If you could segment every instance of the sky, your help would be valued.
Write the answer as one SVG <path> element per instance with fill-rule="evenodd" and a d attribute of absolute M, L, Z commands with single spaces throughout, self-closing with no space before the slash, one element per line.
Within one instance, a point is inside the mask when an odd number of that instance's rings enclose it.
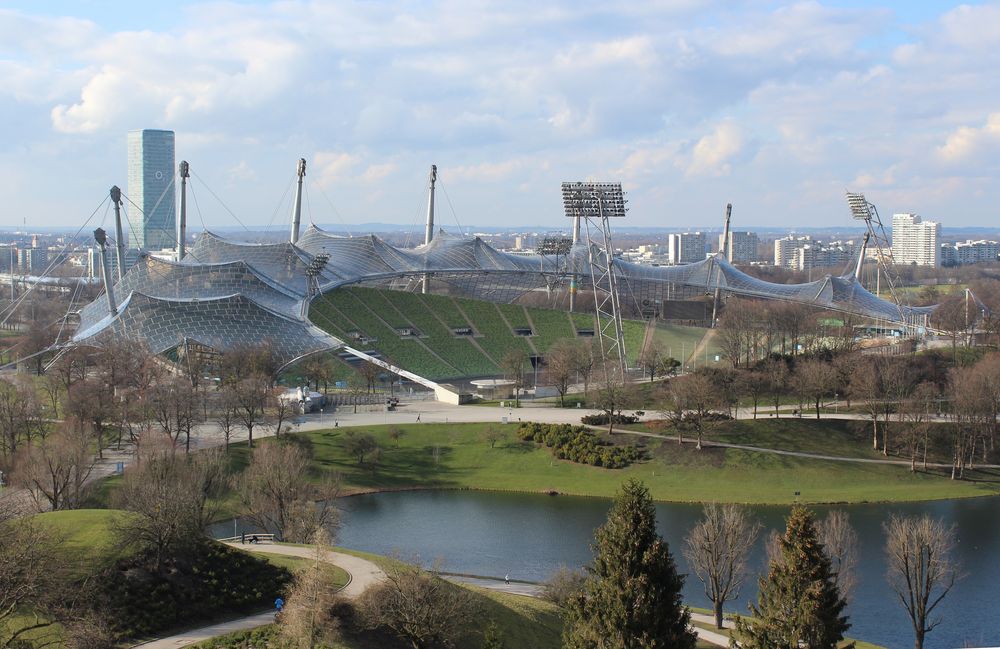
<path fill-rule="evenodd" d="M 863 191 L 887 221 L 892 212 L 915 212 L 948 226 L 1000 226 L 1000 3 L 726 0 L 523 1 L 445 0 L 438 2 L 178 2 L 13 0 L 0 4 L 0 225 L 80 226 L 96 211 L 114 183 L 126 192 L 126 132 L 137 128 L 166 128 L 177 132 L 177 159 L 191 163 L 193 226 L 263 225 L 288 222 L 297 158 L 307 159 L 304 220 L 330 224 L 374 222 L 418 225 L 424 216 L 428 167 L 438 165 L 438 223 L 447 228 L 490 226 L 565 227 L 558 185 L 567 180 L 621 181 L 630 204 L 625 226 L 720 228 L 726 202 L 732 202 L 734 228 L 850 226 L 844 191 Z"/>

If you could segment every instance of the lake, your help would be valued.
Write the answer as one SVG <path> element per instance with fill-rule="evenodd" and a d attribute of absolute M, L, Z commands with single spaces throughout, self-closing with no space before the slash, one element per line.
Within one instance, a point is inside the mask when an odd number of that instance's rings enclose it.
<path fill-rule="evenodd" d="M 416 558 L 426 565 L 439 560 L 442 570 L 492 576 L 510 575 L 514 579 L 543 580 L 561 565 L 577 568 L 590 562 L 593 530 L 604 521 L 610 501 L 604 499 L 470 491 L 410 491 L 357 496 L 342 499 L 343 525 L 336 543 L 345 547 L 381 554 L 399 553 L 404 559 Z M 838 506 L 847 511 L 860 539 L 857 587 L 849 607 L 851 636 L 888 647 L 911 647 L 913 638 L 908 617 L 885 581 L 882 522 L 893 512 L 909 515 L 927 513 L 958 527 L 957 555 L 964 575 L 938 609 L 945 621 L 927 636 L 926 648 L 1000 645 L 1000 503 L 1000 497 L 917 503 Z M 702 514 L 700 506 L 662 503 L 656 505 L 659 529 L 668 543 L 681 571 L 688 571 L 680 549 L 683 537 Z M 763 540 L 770 529 L 783 529 L 788 507 L 752 507 L 755 516 L 765 527 L 749 564 L 756 574 L 765 570 Z M 709 607 L 699 581 L 691 574 L 685 586 L 685 600 L 693 606 Z M 756 579 L 750 579 L 736 602 L 727 603 L 727 610 L 746 613 L 746 602 L 756 597 Z M 822 517 L 831 507 L 814 507 Z"/>

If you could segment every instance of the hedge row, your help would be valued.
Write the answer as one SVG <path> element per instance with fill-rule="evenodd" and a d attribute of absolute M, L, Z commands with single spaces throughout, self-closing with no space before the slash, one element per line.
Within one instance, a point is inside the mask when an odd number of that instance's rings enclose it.
<path fill-rule="evenodd" d="M 643 459 L 644 453 L 640 448 L 634 445 L 613 445 L 603 440 L 583 426 L 571 426 L 567 424 L 543 424 L 530 422 L 520 424 L 518 431 L 519 439 L 543 444 L 551 449 L 555 457 L 582 464 L 615 469 L 626 467 L 632 463 Z"/>

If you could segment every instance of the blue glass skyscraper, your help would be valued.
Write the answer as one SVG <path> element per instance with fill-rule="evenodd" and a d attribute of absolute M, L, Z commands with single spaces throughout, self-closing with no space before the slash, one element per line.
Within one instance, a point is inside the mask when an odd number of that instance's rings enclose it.
<path fill-rule="evenodd" d="M 175 135 L 173 131 L 165 130 L 143 129 L 128 132 L 128 200 L 126 204 L 130 227 L 127 235 L 132 248 L 158 250 L 176 247 L 176 227 L 175 186 L 173 182 L 175 163 Z"/>

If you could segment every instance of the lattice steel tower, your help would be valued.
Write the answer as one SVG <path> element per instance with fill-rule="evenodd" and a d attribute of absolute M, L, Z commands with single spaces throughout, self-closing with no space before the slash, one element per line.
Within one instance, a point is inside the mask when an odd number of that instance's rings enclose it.
<path fill-rule="evenodd" d="M 868 234 L 868 245 L 874 244 L 875 248 L 878 267 L 882 272 L 887 282 L 892 300 L 899 310 L 900 322 L 907 322 L 903 301 L 897 288 L 900 284 L 900 280 L 895 271 L 890 239 L 886 233 L 875 205 L 867 201 L 864 195 L 859 193 L 846 192 L 848 205 L 854 218 L 865 222 Z M 858 269 L 863 265 L 863 259 L 860 259 Z"/>
<path fill-rule="evenodd" d="M 591 279 L 594 293 L 597 322 L 597 331 L 603 362 L 609 378 L 617 374 L 624 382 L 626 374 L 626 359 L 617 272 L 614 262 L 614 250 L 609 219 L 625 217 L 626 204 L 620 183 L 564 182 L 561 187 L 566 217 L 578 218 L 585 223 Z"/>

